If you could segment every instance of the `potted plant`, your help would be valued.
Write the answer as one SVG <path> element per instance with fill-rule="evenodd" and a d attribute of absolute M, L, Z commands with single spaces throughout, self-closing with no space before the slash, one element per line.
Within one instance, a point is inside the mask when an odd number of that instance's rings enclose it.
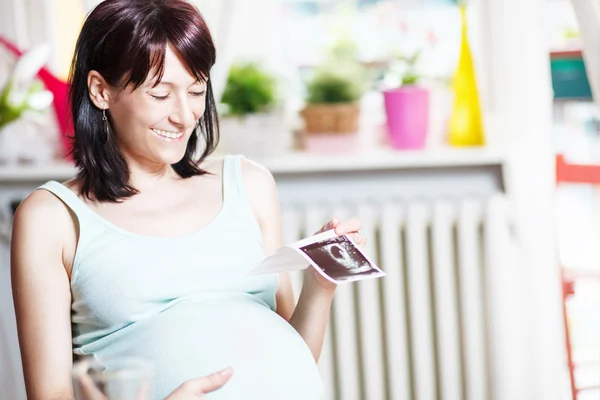
<path fill-rule="evenodd" d="M 227 152 L 243 154 L 250 157 L 264 157 L 270 155 L 279 150 L 280 137 L 282 133 L 281 114 L 277 108 L 278 101 L 276 90 L 277 83 L 275 78 L 265 69 L 255 62 L 235 63 L 229 71 L 227 82 L 221 100 L 222 113 L 221 126 L 222 138 Z"/>
<path fill-rule="evenodd" d="M 307 92 L 306 105 L 301 111 L 305 124 L 305 133 L 310 134 L 349 134 L 357 132 L 360 114 L 360 108 L 358 102 L 362 94 L 360 86 L 353 78 L 351 73 L 331 66 L 327 66 L 319 69 L 307 84 Z"/>
<path fill-rule="evenodd" d="M 419 149 L 425 146 L 427 137 L 429 116 L 429 91 L 419 85 L 421 77 L 418 71 L 418 63 L 422 52 L 418 50 L 408 56 L 400 56 L 393 60 L 390 66 L 390 70 L 385 79 L 388 86 L 393 85 L 395 88 L 383 90 L 389 140 L 392 147 L 396 149 Z"/>
<path fill-rule="evenodd" d="M 355 45 L 347 40 L 338 40 L 330 50 L 329 59 L 322 65 L 315 69 L 311 77 L 306 83 L 306 90 L 305 107 L 299 112 L 304 121 L 304 145 L 309 150 L 318 150 L 322 145 L 324 150 L 329 151 L 339 150 L 353 145 L 351 138 L 356 136 L 359 129 L 360 115 L 360 106 L 359 102 L 365 90 L 366 72 L 362 65 L 357 61 Z"/>

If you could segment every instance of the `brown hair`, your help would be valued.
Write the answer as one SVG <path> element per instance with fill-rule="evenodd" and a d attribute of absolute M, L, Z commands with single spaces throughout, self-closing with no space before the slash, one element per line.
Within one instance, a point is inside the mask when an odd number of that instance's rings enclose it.
<path fill-rule="evenodd" d="M 78 169 L 77 177 L 82 183 L 81 194 L 99 201 L 118 202 L 139 192 L 129 183 L 129 169 L 113 135 L 107 135 L 102 120 L 102 111 L 91 102 L 87 84 L 88 73 L 92 70 L 98 71 L 111 86 L 137 88 L 145 82 L 151 72 L 156 68 L 156 84 L 162 79 L 167 44 L 177 53 L 195 79 L 207 82 L 206 97 L 206 109 L 188 143 L 183 159 L 171 167 L 183 178 L 208 173 L 198 167 L 199 162 L 213 152 L 217 145 L 219 136 L 217 111 L 210 80 L 210 70 L 215 63 L 216 53 L 210 32 L 200 13 L 193 5 L 183 0 L 104 0 L 87 17 L 78 38 L 70 72 L 70 102 L 74 126 L 73 158 Z M 194 158 L 199 135 L 203 136 L 206 145 L 198 160 Z"/>

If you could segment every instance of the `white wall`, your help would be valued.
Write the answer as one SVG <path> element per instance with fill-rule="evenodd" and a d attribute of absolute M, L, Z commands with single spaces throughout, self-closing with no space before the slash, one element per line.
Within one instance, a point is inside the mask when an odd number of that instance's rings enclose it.
<path fill-rule="evenodd" d="M 524 342 L 520 343 L 526 357 L 524 368 L 526 387 L 514 389 L 522 391 L 527 390 L 531 399 L 559 400 L 568 392 L 568 381 L 564 327 L 562 317 L 560 276 L 556 252 L 553 216 L 555 177 L 555 166 L 552 136 L 552 107 L 553 101 L 547 43 L 544 33 L 543 11 L 546 0 L 505 0 L 501 2 L 491 1 L 488 18 L 494 29 L 493 33 L 495 60 L 495 82 L 498 94 L 496 98 L 502 129 L 507 137 L 507 148 L 510 158 L 507 182 L 507 190 L 514 202 L 518 236 L 523 257 L 522 269 L 514 279 L 522 284 L 524 325 L 511 328 L 521 332 Z"/>

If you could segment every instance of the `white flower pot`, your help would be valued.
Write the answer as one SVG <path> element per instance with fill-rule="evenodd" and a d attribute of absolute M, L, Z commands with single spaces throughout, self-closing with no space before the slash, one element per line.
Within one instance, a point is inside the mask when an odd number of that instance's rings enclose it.
<path fill-rule="evenodd" d="M 219 151 L 223 153 L 236 154 L 242 154 L 248 158 L 261 159 L 274 156 L 280 153 L 284 147 L 284 139 L 286 135 L 282 113 L 270 113 L 268 114 L 250 114 L 242 118 L 230 117 L 222 117 L 220 121 L 221 143 Z"/>
<path fill-rule="evenodd" d="M 0 128 L 0 165 L 14 165 L 22 163 L 39 164 L 46 164 L 54 160 L 58 152 L 58 136 L 56 127 L 43 116 L 39 116 L 39 120 L 27 117 L 23 117 Z"/>

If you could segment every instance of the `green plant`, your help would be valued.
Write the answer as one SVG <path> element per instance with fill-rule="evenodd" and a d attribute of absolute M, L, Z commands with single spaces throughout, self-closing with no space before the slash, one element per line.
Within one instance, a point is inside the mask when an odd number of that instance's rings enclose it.
<path fill-rule="evenodd" d="M 421 80 L 422 76 L 419 72 L 419 68 L 418 64 L 421 56 L 421 51 L 420 49 L 409 55 L 401 54 L 393 58 L 388 64 L 387 70 L 383 76 L 383 83 L 386 88 L 396 88 L 402 86 L 407 86 L 416 85 Z"/>
<path fill-rule="evenodd" d="M 331 68 L 322 68 L 315 73 L 311 80 L 307 84 L 307 89 L 308 95 L 306 101 L 311 104 L 330 103 L 342 103 L 353 102 L 359 99 L 362 94 L 362 89 L 359 83 L 349 73 Z"/>
<path fill-rule="evenodd" d="M 274 105 L 276 101 L 276 83 L 274 78 L 270 74 L 255 63 L 245 63 L 243 64 L 236 64 L 231 67 L 225 89 L 221 99 L 222 103 L 227 106 L 226 114 L 239 117 L 254 113 L 268 112 Z"/>
<path fill-rule="evenodd" d="M 409 56 L 403 55 L 398 56 L 397 59 L 405 65 L 405 69 L 402 75 L 401 82 L 402 85 L 415 85 L 421 77 L 417 71 L 417 65 L 422 51 L 418 50 Z"/>
<path fill-rule="evenodd" d="M 355 41 L 350 38 L 346 36 L 341 36 L 332 43 L 327 49 L 327 59 L 331 62 L 356 62 L 359 53 L 358 46 Z"/>
<path fill-rule="evenodd" d="M 42 84 L 34 78 L 44 64 L 49 55 L 50 51 L 48 46 L 43 45 L 35 47 L 22 55 L 18 60 L 10 74 L 6 83 L 0 90 L 0 129 L 12 122 L 17 120 L 30 111 L 43 111 L 49 106 L 53 100 L 52 93 L 44 89 Z"/>
<path fill-rule="evenodd" d="M 357 61 L 358 55 L 358 48 L 355 42 L 346 36 L 342 36 L 337 39 L 327 48 L 327 52 L 324 63 L 315 69 L 311 78 L 306 83 L 307 94 L 306 102 L 310 104 L 324 104 L 322 103 L 334 104 L 354 102 L 360 99 L 365 90 L 367 82 L 367 72 L 363 66 Z"/>

